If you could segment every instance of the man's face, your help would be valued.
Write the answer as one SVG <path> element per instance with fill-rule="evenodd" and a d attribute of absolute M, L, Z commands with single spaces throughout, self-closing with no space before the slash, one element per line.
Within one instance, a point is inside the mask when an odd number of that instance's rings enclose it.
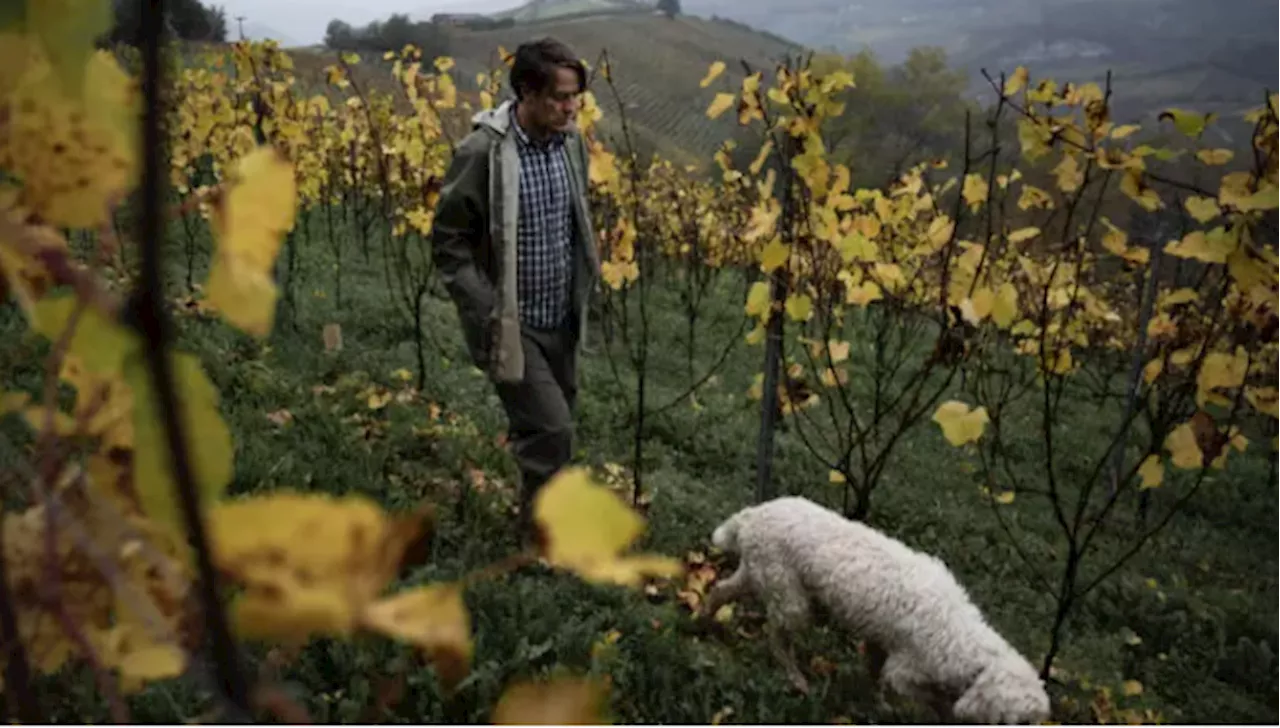
<path fill-rule="evenodd" d="M 577 75 L 568 68 L 558 67 L 552 86 L 541 93 L 528 96 L 530 115 L 530 121 L 549 132 L 554 131 L 565 131 L 574 122 L 578 108 L 580 92 Z"/>

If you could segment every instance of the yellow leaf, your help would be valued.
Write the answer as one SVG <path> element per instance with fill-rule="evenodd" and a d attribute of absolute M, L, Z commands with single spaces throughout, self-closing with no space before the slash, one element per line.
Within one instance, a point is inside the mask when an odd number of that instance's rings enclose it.
<path fill-rule="evenodd" d="M 1040 235 L 1041 231 L 1038 227 L 1030 226 L 1015 231 L 1009 234 L 1009 242 L 1013 244 L 1018 244 L 1034 238 Z"/>
<path fill-rule="evenodd" d="M 74 356 L 91 372 L 107 376 L 117 374 L 121 371 L 125 357 L 138 348 L 140 340 L 134 332 L 102 315 L 95 307 L 87 306 L 81 311 L 69 343 L 68 354 Z M 76 305 L 75 295 L 59 293 L 47 295 L 35 303 L 31 325 L 32 329 L 46 337 L 52 343 L 57 342 L 66 330 Z"/>
<path fill-rule="evenodd" d="M 562 469 L 539 493 L 534 503 L 534 516 L 545 538 L 545 557 L 552 566 L 569 569 L 588 581 L 635 586 L 647 575 L 669 577 L 683 572 L 681 561 L 662 556 L 624 556 L 622 552 L 639 536 L 644 527 L 643 520 L 612 491 L 593 482 L 584 467 Z"/>
<path fill-rule="evenodd" d="M 1138 474 L 1141 480 L 1139 488 L 1142 490 L 1158 487 L 1162 484 L 1164 472 L 1163 464 L 1159 455 L 1153 454 L 1146 457 L 1138 470 Z"/>
<path fill-rule="evenodd" d="M 837 242 L 836 247 L 840 254 L 842 259 L 845 263 L 856 260 L 869 262 L 875 260 L 876 249 L 873 243 L 861 232 L 855 230 L 844 236 Z"/>
<path fill-rule="evenodd" d="M 1224 175 L 1220 182 L 1218 199 L 1222 205 L 1242 209 L 1244 202 L 1252 193 L 1252 187 L 1253 177 L 1248 171 L 1237 171 Z"/>
<path fill-rule="evenodd" d="M 1141 682 L 1137 680 L 1125 680 L 1122 686 L 1122 691 L 1125 696 L 1137 696 L 1143 694 L 1144 688 Z"/>
<path fill-rule="evenodd" d="M 788 315 L 792 320 L 800 322 L 807 321 L 812 315 L 812 300 L 808 295 L 802 294 L 788 296 L 785 305 L 785 309 Z"/>
<path fill-rule="evenodd" d="M 745 308 L 747 315 L 767 320 L 770 309 L 771 297 L 770 284 L 764 281 L 757 281 L 750 287 Z"/>
<path fill-rule="evenodd" d="M 974 442 L 981 438 L 989 419 L 985 406 L 971 410 L 967 404 L 953 400 L 941 404 L 933 415 L 933 421 L 941 427 L 944 436 L 951 445 L 958 446 Z"/>
<path fill-rule="evenodd" d="M 873 281 L 867 280 L 858 284 L 848 285 L 846 300 L 847 303 L 859 306 L 866 306 L 875 301 L 883 298 L 882 292 L 878 284 Z"/>
<path fill-rule="evenodd" d="M 137 92 L 133 87 L 134 81 L 108 50 L 94 51 L 91 45 L 77 49 L 66 46 L 59 50 L 80 57 L 76 60 L 67 59 L 68 66 L 55 68 L 38 55 L 22 57 L 19 63 L 24 72 L 18 85 L 0 77 L 6 104 L 4 166 L 10 182 L 20 180 L 23 206 L 47 225 L 89 229 L 109 222 L 110 205 L 134 186 L 137 169 Z M 48 3 L 28 3 L 29 12 L 40 15 L 52 11 L 44 20 L 55 24 L 61 21 L 53 16 L 69 10 L 93 13 L 84 6 L 104 4 L 99 0 L 54 0 Z M 11 33 L 0 43 L 0 54 L 12 58 L 17 36 Z M 47 27 L 56 36 L 66 28 Z M 66 38 L 45 39 L 61 44 Z M 61 84 L 53 75 L 62 74 Z"/>
<path fill-rule="evenodd" d="M 1274 186 L 1255 192 L 1238 203 L 1240 212 L 1263 212 L 1270 210 L 1280 209 L 1280 186 Z"/>
<path fill-rule="evenodd" d="M 929 252 L 935 252 L 939 250 L 949 242 L 955 227 L 954 223 L 947 215 L 941 215 L 932 219 L 928 232 Z"/>
<path fill-rule="evenodd" d="M 1132 168 L 1126 169 L 1120 185 L 1121 191 L 1140 205 L 1145 210 L 1152 212 L 1163 207 L 1163 203 L 1154 189 L 1143 185 L 1141 172 Z"/>
<path fill-rule="evenodd" d="M 1201 223 L 1207 222 L 1219 216 L 1221 212 L 1216 200 L 1207 197 L 1197 196 L 1193 196 L 1185 199 L 1184 204 L 1189 214 L 1197 221 Z"/>
<path fill-rule="evenodd" d="M 468 673 L 473 653 L 470 617 L 463 599 L 461 586 L 454 584 L 432 584 L 403 591 L 373 603 L 366 607 L 361 618 L 364 627 L 410 643 L 428 654 L 445 685 L 452 689 Z"/>
<path fill-rule="evenodd" d="M 1194 428 L 1191 422 L 1186 422 L 1173 429 L 1165 439 L 1164 446 L 1171 455 L 1171 461 L 1174 466 L 1181 469 L 1197 469 L 1203 466 L 1203 453 L 1197 441 Z"/>
<path fill-rule="evenodd" d="M 214 255 L 205 286 L 207 303 L 218 310 L 226 320 L 247 333 L 261 338 L 269 334 L 273 326 L 278 293 L 274 280 L 270 275 L 248 265 L 239 259 L 222 255 Z"/>
<path fill-rule="evenodd" d="M 1220 166 L 1229 163 L 1235 154 L 1229 149 L 1202 149 L 1197 152 L 1196 156 L 1202 163 L 1208 166 Z"/>
<path fill-rule="evenodd" d="M 1120 125 L 1112 129 L 1110 135 L 1112 139 L 1120 140 L 1125 138 L 1140 130 L 1140 126 L 1131 124 L 1129 125 Z"/>
<path fill-rule="evenodd" d="M 293 226 L 297 203 L 297 196 L 293 166 L 272 147 L 261 147 L 238 159 L 236 163 L 221 205 L 214 210 L 214 229 L 218 243 L 206 288 L 208 304 L 219 310 L 230 323 L 257 337 L 264 337 L 271 329 L 277 292 L 272 273 L 283 236 Z"/>
<path fill-rule="evenodd" d="M 714 80 L 722 74 L 727 65 L 722 61 L 715 61 L 710 66 L 707 73 L 700 82 L 700 87 L 705 88 L 711 84 Z"/>
<path fill-rule="evenodd" d="M 878 282 L 882 284 L 891 291 L 895 291 L 908 284 L 900 266 L 890 263 L 876 263 L 873 268 L 873 273 Z"/>
<path fill-rule="evenodd" d="M 1079 188 L 1083 182 L 1083 173 L 1075 157 L 1070 154 L 1065 154 L 1058 164 L 1054 167 L 1053 172 L 1056 177 L 1058 188 L 1063 192 L 1068 193 L 1073 192 Z"/>
<path fill-rule="evenodd" d="M 1143 373 L 1143 378 L 1145 383 L 1150 384 L 1156 380 L 1163 371 L 1163 361 L 1159 359 L 1153 359 L 1144 366 Z"/>
<path fill-rule="evenodd" d="M 768 273 L 786 264 L 790 256 L 790 248 L 779 240 L 775 238 L 762 250 L 760 258 L 760 268 L 763 272 Z"/>
<path fill-rule="evenodd" d="M 347 636 L 357 627 L 364 610 L 399 572 L 408 548 L 425 535 L 431 514 L 429 508 L 392 518 L 370 499 L 362 496 L 337 497 L 327 494 L 280 491 L 213 505 L 209 511 L 209 536 L 215 565 L 244 590 L 232 607 L 236 624 L 244 637 L 302 641 L 314 634 Z"/>
<path fill-rule="evenodd" d="M 1035 119 L 1023 117 L 1017 120 L 1019 142 L 1023 156 L 1029 161 L 1034 161 L 1048 154 L 1050 149 L 1049 144 L 1051 134 L 1044 124 L 1038 123 Z"/>
<path fill-rule="evenodd" d="M 837 364 L 847 360 L 850 350 L 850 343 L 846 341 L 832 340 L 828 342 L 828 349 L 830 353 L 831 364 Z"/>
<path fill-rule="evenodd" d="M 1004 88 L 1004 96 L 1010 96 L 1016 93 L 1026 86 L 1029 79 L 1029 72 L 1027 68 L 1023 66 L 1018 66 L 1013 73 L 1007 78 Z"/>
<path fill-rule="evenodd" d="M 1238 241 L 1234 234 L 1227 233 L 1220 228 L 1216 228 L 1207 233 L 1200 230 L 1190 232 L 1181 240 L 1168 243 L 1163 252 L 1176 257 L 1194 259 L 1206 263 L 1225 263 L 1227 259 L 1236 249 Z"/>
<path fill-rule="evenodd" d="M 282 587 L 269 585 L 241 594 L 231 602 L 230 616 L 234 629 L 241 638 L 251 640 L 277 640 L 291 644 L 303 643 L 315 635 L 345 637 L 352 634 L 357 614 L 355 606 L 334 589 L 300 585 L 290 582 L 288 586 Z"/>
<path fill-rule="evenodd" d="M 766 162 L 773 147 L 773 142 L 771 137 L 763 142 L 755 158 L 749 166 L 750 173 L 754 175 L 758 175 Z"/>
<path fill-rule="evenodd" d="M 1246 399 L 1256 410 L 1273 418 L 1280 417 L 1280 409 L 1278 405 L 1280 398 L 1276 387 L 1247 387 L 1245 393 Z M 1 413 L 4 408 L 0 408 Z"/>
<path fill-rule="evenodd" d="M 975 210 L 988 199 L 989 191 L 989 187 L 987 182 L 980 174 L 972 173 L 965 177 L 963 188 L 962 195 L 965 202 L 969 205 L 972 210 Z"/>
<path fill-rule="evenodd" d="M 1051 209 L 1053 206 L 1053 201 L 1049 193 L 1039 188 L 1032 185 L 1024 185 L 1018 203 L 1019 210 L 1026 210 L 1034 208 L 1041 209 Z"/>
<path fill-rule="evenodd" d="M 637 262 L 633 260 L 620 262 L 610 261 L 601 262 L 601 277 L 612 290 L 620 290 L 629 283 L 639 279 L 639 271 Z"/>
<path fill-rule="evenodd" d="M 105 663 L 120 670 L 122 691 L 128 694 L 137 692 L 148 682 L 176 677 L 184 672 L 186 665 L 185 653 L 175 645 L 156 642 L 144 628 L 133 624 L 126 623 L 116 625 L 105 634 L 105 643 L 102 658 Z"/>
<path fill-rule="evenodd" d="M 1188 137 L 1200 137 L 1207 125 L 1217 117 L 1215 113 L 1202 114 L 1177 108 L 1170 108 L 1161 112 L 1158 117 L 1159 121 L 1172 120 L 1177 130 Z"/>
<path fill-rule="evenodd" d="M 1248 364 L 1248 355 L 1241 346 L 1232 354 L 1214 351 L 1206 355 L 1197 376 L 1197 386 L 1196 403 L 1202 409 L 1209 400 L 1226 406 L 1229 402 L 1213 391 L 1219 389 L 1234 389 L 1244 385 Z"/>
<path fill-rule="evenodd" d="M 391 392 L 383 390 L 371 393 L 368 397 L 366 403 L 369 409 L 378 410 L 387 406 L 390 402 L 392 398 Z"/>
<path fill-rule="evenodd" d="M 1001 285 L 996 294 L 991 309 L 991 317 L 999 328 L 1006 329 L 1013 324 L 1019 312 L 1018 307 L 1018 293 L 1016 288 L 1012 283 L 1006 282 Z"/>
<path fill-rule="evenodd" d="M 529 681 L 518 683 L 506 689 L 495 707 L 491 719 L 494 724 L 533 725 L 600 725 L 606 723 L 604 712 L 608 693 L 606 685 L 588 678 L 560 678 L 547 682 L 537 682 Z"/>
<path fill-rule="evenodd" d="M 706 116 L 711 119 L 715 119 L 733 106 L 737 102 L 737 98 L 735 94 L 722 92 L 717 94 L 709 106 L 706 111 Z"/>
<path fill-rule="evenodd" d="M 183 353 L 170 353 L 172 382 L 186 441 L 186 454 L 196 494 L 202 504 L 206 504 L 222 495 L 233 475 L 234 447 L 230 430 L 221 416 L 218 392 L 203 370 L 197 357 Z M 162 418 L 158 396 L 152 385 L 152 378 L 140 351 L 125 358 L 123 376 L 133 395 L 134 459 L 133 485 L 143 510 L 150 518 L 182 535 L 187 532 L 175 496 L 175 481 L 169 450 L 168 431 Z"/>
<path fill-rule="evenodd" d="M 997 503 L 1005 505 L 1012 504 L 1015 500 L 1015 491 L 1010 490 L 1008 491 L 1003 491 L 995 495 L 994 499 Z"/>
<path fill-rule="evenodd" d="M 844 474 L 837 470 L 829 470 L 829 483 L 834 484 L 842 484 L 848 481 L 847 480 Z"/>
<path fill-rule="evenodd" d="M 972 314 L 972 319 L 971 323 L 976 324 L 987 317 L 991 312 L 995 302 L 995 293 L 989 288 L 984 286 L 976 289 L 972 297 L 963 302 L 968 304 L 968 308 Z"/>

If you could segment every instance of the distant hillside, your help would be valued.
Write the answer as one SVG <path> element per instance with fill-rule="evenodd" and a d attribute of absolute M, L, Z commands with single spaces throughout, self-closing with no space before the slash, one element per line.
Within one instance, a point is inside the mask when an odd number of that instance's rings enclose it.
<path fill-rule="evenodd" d="M 779 59 L 798 47 L 739 25 L 684 16 L 670 19 L 649 12 L 638 14 L 591 15 L 522 23 L 510 28 L 478 31 L 457 28 L 450 31 L 450 46 L 458 67 L 459 86 L 466 88 L 478 72 L 488 68 L 499 45 L 511 50 L 525 40 L 551 35 L 570 45 L 579 55 L 595 63 L 606 49 L 636 142 L 689 162 L 706 163 L 720 142 L 737 130 L 736 117 L 729 113 L 712 122 L 703 113 L 715 91 L 739 85 L 744 75 L 740 59 L 769 73 Z M 604 132 L 616 134 L 620 115 L 605 83 L 598 79 L 592 89 L 605 111 Z M 701 89 L 698 84 L 711 62 L 725 60 L 728 68 L 712 89 Z"/>
<path fill-rule="evenodd" d="M 1025 64 L 1037 75 L 1077 81 L 1101 80 L 1111 68 L 1120 112 L 1140 115 L 1172 104 L 1230 113 L 1260 103 L 1263 86 L 1277 89 L 1277 25 L 1280 20 L 1280 3 L 1272 0 L 967 0 L 963 4 L 950 0 L 787 0 L 682 0 L 686 13 L 724 16 L 777 33 L 815 48 L 852 52 L 868 47 L 885 63 L 899 63 L 913 46 L 934 45 L 945 49 L 954 64 L 969 71 L 978 89 L 983 66 L 995 74 Z"/>
<path fill-rule="evenodd" d="M 532 0 L 532 1 L 512 9 L 491 14 L 489 18 L 498 19 L 509 18 L 517 22 L 527 22 L 553 20 L 577 15 L 640 12 L 652 12 L 652 3 L 643 3 L 636 0 Z"/>

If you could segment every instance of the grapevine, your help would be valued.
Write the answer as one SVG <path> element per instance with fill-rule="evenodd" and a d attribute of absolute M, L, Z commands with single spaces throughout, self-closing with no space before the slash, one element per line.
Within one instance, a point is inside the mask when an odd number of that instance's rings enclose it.
<path fill-rule="evenodd" d="M 32 437 L 21 507 L 4 513 L 0 608 L 6 684 L 19 697 L 19 720 L 40 720 L 26 685 L 77 661 L 92 668 L 117 721 L 128 720 L 122 696 L 186 673 L 210 685 L 232 717 L 263 707 L 267 686 L 244 684 L 240 641 L 288 643 L 373 632 L 413 646 L 434 663 L 446 689 L 465 679 L 475 649 L 464 592 L 470 584 L 539 560 L 589 581 L 631 587 L 680 573 L 680 563 L 661 555 L 628 553 L 644 521 L 581 468 L 562 473 L 539 499 L 540 548 L 451 581 L 398 587 L 433 527 L 434 504 L 395 514 L 368 498 L 280 490 L 231 499 L 235 435 L 221 416 L 220 394 L 197 357 L 172 346 L 167 317 L 175 310 L 162 265 L 169 221 L 180 231 L 185 306 L 263 342 L 288 313 L 314 220 L 326 222 L 340 308 L 344 247 L 334 221 L 355 230 L 365 258 L 379 245 L 387 293 L 415 338 L 419 389 L 429 376 L 423 318 L 433 279 L 427 243 L 441 180 L 470 114 L 498 103 L 503 67 L 457 82 L 452 58 L 424 59 L 412 46 L 374 60 L 340 53 L 317 85 L 300 80 L 290 56 L 272 42 L 241 42 L 186 59 L 157 90 L 160 46 L 145 48 L 138 77 L 117 54 L 93 46 L 110 21 L 102 0 L 28 0 L 25 16 L 0 31 L 3 193 L 0 197 L 0 289 L 46 346 L 41 392 L 0 391 L 0 414 L 24 419 Z M 1157 146 L 1142 127 L 1109 118 L 1110 86 L 1034 80 L 1025 67 L 992 82 L 990 139 L 968 130 L 962 157 L 916 164 L 883 189 L 853 188 L 853 161 L 830 153 L 825 133 L 858 79 L 838 66 L 821 74 L 797 60 L 724 84 L 725 62 L 716 61 L 701 80 L 710 119 L 730 113 L 758 147 L 752 163 L 736 169 L 730 141 L 702 169 L 638 156 L 628 140 L 606 145 L 599 83 L 612 84 L 606 55 L 578 118 L 587 140 L 606 306 L 637 370 L 646 363 L 648 291 L 671 285 L 685 304 L 688 390 L 655 405 L 639 390 L 634 501 L 640 502 L 640 428 L 695 395 L 716 373 L 693 370 L 703 304 L 722 281 L 741 276 L 741 328 L 719 356 L 766 349 L 749 396 L 762 407 L 760 496 L 768 495 L 774 418 L 789 425 L 843 493 L 847 513 L 864 519 L 906 431 L 929 426 L 975 462 L 994 515 L 1017 542 L 1005 512 L 1031 497 L 1046 499 L 1062 529 L 1069 569 L 1047 574 L 1024 553 L 1025 566 L 1059 605 L 1046 675 L 1071 610 L 1161 528 L 1229 457 L 1254 445 L 1277 418 L 1276 95 L 1246 116 L 1254 129 L 1248 152 L 1203 146 L 1212 118 L 1179 108 L 1160 115 L 1176 141 Z M 1131 371 L 1112 440 L 1084 484 L 1065 484 L 1053 427 L 1066 392 L 1089 391 L 1107 367 Z M 566 680 L 540 704 L 529 686 L 516 686 L 497 706 L 498 717 L 597 715 L 600 692 L 590 684 Z M 1043 431 L 1045 469 L 1036 479 L 1013 472 L 1004 444 L 1011 410 L 1031 406 Z M 1142 526 L 1119 561 L 1082 571 L 1078 562 L 1130 497 L 1142 505 Z M 1183 231 L 1166 239 L 1136 239 L 1125 217 L 1175 216 Z M 1161 487 L 1175 494 L 1168 510 L 1154 512 L 1148 496 Z M 140 226 L 120 233 L 134 196 L 141 196 Z M 1193 158 L 1195 179 L 1180 178 L 1164 163 Z M 72 250 L 73 231 L 96 242 L 89 256 Z M 208 632 L 216 648 L 209 660 L 198 654 Z M 196 281 L 199 256 L 208 256 L 207 277 Z M 367 74 L 388 74 L 390 84 L 366 84 Z"/>

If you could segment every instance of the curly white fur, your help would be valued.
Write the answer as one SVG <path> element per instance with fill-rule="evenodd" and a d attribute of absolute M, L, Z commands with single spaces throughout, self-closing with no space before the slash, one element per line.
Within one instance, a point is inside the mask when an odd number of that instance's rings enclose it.
<path fill-rule="evenodd" d="M 823 606 L 842 625 L 867 641 L 873 675 L 894 692 L 928 703 L 945 715 L 971 723 L 1039 723 L 1048 719 L 1051 704 L 1035 669 L 987 623 L 984 617 L 943 561 L 801 497 L 784 497 L 738 511 L 715 529 L 711 540 L 720 549 L 741 555 L 740 569 L 714 587 L 706 605 L 710 611 L 751 592 L 765 603 L 774 651 L 795 683 L 808 689 L 784 638 L 809 623 L 811 600 Z"/>

